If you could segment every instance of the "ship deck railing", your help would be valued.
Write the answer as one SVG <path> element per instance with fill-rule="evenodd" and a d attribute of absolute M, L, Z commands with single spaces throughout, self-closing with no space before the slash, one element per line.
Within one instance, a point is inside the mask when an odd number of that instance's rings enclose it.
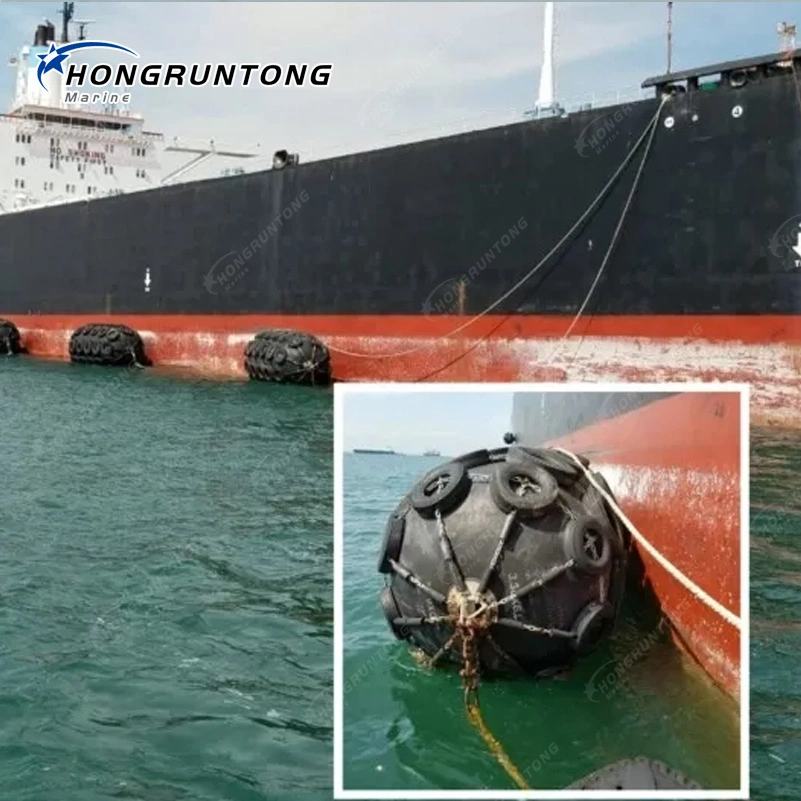
<path fill-rule="evenodd" d="M 50 197 L 46 200 L 34 202 L 20 196 L 19 190 L 13 191 L 0 192 L 0 215 L 41 209 L 53 206 L 58 206 L 83 202 L 86 203 L 106 198 L 143 191 L 154 188 L 152 185 L 123 190 L 115 189 L 102 192 L 97 192 L 90 195 L 62 195 Z"/>
<path fill-rule="evenodd" d="M 634 102 L 654 99 L 654 89 L 647 89 L 640 86 L 632 86 L 617 90 L 613 90 L 603 93 L 592 93 L 583 97 L 576 97 L 557 101 L 558 105 L 568 114 L 601 109 Z"/>
<path fill-rule="evenodd" d="M 67 131 L 78 135 L 82 138 L 101 140 L 115 144 L 148 143 L 164 141 L 164 134 L 140 130 L 133 132 L 124 132 L 106 128 L 95 128 L 88 126 L 67 123 L 38 120 L 16 115 L 0 114 L 0 123 L 12 124 L 27 132 L 35 131 L 40 133 L 58 135 Z"/>

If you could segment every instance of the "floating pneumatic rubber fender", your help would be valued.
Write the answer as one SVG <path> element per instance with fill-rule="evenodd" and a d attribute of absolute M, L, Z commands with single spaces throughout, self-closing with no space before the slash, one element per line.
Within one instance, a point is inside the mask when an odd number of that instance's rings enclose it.
<path fill-rule="evenodd" d="M 411 506 L 423 517 L 434 518 L 437 510 L 442 514 L 449 512 L 460 504 L 470 491 L 471 481 L 464 465 L 458 461 L 453 461 L 428 472 L 414 487 L 409 496 Z"/>
<path fill-rule="evenodd" d="M 572 665 L 593 642 L 606 636 L 607 629 L 600 625 L 608 612 L 588 612 L 590 604 L 611 604 L 610 628 L 617 616 L 624 586 L 626 551 L 612 551 L 606 568 L 598 573 L 580 569 L 576 560 L 566 553 L 565 530 L 576 519 L 598 517 L 611 542 L 617 533 L 613 523 L 598 507 L 599 490 L 591 490 L 584 476 L 561 489 L 548 471 L 531 462 L 509 461 L 509 448 L 468 453 L 428 474 L 414 489 L 422 490 L 428 482 L 425 507 L 420 511 L 411 504 L 403 514 L 403 535 L 398 537 L 400 526 L 390 518 L 378 564 L 393 595 L 381 601 L 394 637 L 398 636 L 396 620 L 403 619 L 401 636 L 432 659 L 461 663 L 462 655 L 455 618 L 459 600 L 469 593 L 468 604 L 478 612 L 476 658 L 479 671 L 486 674 L 519 673 L 541 675 Z M 534 515 L 516 507 L 529 494 L 540 499 L 539 484 L 522 495 L 513 492 L 514 509 L 503 511 L 491 493 L 495 475 L 509 468 L 531 485 L 529 470 L 543 470 L 551 481 L 552 504 Z M 454 464 L 468 473 L 467 494 L 454 506 L 437 507 L 437 496 L 456 484 L 442 480 L 442 470 L 450 475 Z M 589 560 L 604 564 L 603 543 L 599 541 L 600 553 L 588 553 Z M 388 554 L 393 551 L 398 544 L 397 556 L 390 565 Z M 403 506 L 402 500 L 391 517 L 396 517 Z M 464 464 L 477 465 L 471 472 Z M 595 504 L 588 510 L 585 499 Z"/>
<path fill-rule="evenodd" d="M 578 515 L 571 520 L 563 532 L 563 543 L 566 556 L 573 560 L 575 566 L 579 571 L 590 574 L 599 574 L 605 572 L 609 566 L 612 559 L 612 544 L 609 533 L 605 525 L 598 518 L 585 515 Z"/>
<path fill-rule="evenodd" d="M 394 636 L 400 640 L 408 639 L 408 632 L 401 629 L 395 622 L 396 619 L 402 617 L 399 607 L 390 587 L 386 586 L 382 590 L 380 598 L 380 602 L 388 623 Z"/>
<path fill-rule="evenodd" d="M 9 320 L 0 319 L 0 354 L 7 355 L 15 355 L 21 353 L 23 350 L 20 344 L 20 334 L 15 324 Z"/>
<path fill-rule="evenodd" d="M 574 635 L 573 644 L 576 653 L 583 656 L 593 651 L 600 643 L 614 621 L 614 608 L 607 602 L 600 603 L 591 601 L 580 613 L 574 625 L 573 630 Z"/>
<path fill-rule="evenodd" d="M 69 344 L 69 354 L 72 362 L 114 366 L 146 365 L 150 364 L 145 352 L 144 345 L 140 335 L 134 330 L 125 325 L 89 323 L 79 327 L 72 333 Z"/>
<path fill-rule="evenodd" d="M 511 462 L 507 461 L 499 466 L 492 476 L 490 483 L 491 497 L 498 508 L 505 513 L 517 512 L 525 516 L 539 516 L 552 506 L 558 495 L 558 485 L 556 479 L 545 469 L 535 464 L 526 462 Z"/>
<path fill-rule="evenodd" d="M 269 329 L 258 333 L 247 345 L 244 352 L 244 365 L 249 378 L 258 380 L 307 385 L 326 385 L 332 381 L 329 352 L 325 345 L 315 337 L 303 332 L 285 329 Z"/>
<path fill-rule="evenodd" d="M 378 572 L 388 574 L 392 572 L 390 561 L 397 561 L 402 547 L 406 515 L 410 508 L 408 500 L 404 498 L 390 517 L 386 526 L 378 562 Z"/>

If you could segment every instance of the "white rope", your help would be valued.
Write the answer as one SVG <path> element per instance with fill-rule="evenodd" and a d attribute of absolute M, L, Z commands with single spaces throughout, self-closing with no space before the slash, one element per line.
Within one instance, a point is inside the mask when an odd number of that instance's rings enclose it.
<path fill-rule="evenodd" d="M 604 272 L 616 244 L 625 219 L 632 203 L 637 188 L 647 159 L 650 152 L 655 133 L 658 126 L 656 117 L 653 122 L 650 135 L 641 161 L 619 220 L 599 269 L 582 303 L 570 325 L 561 338 L 566 339 L 572 332 L 583 314 Z M 665 96 L 660 104 L 657 117 L 667 98 Z"/>
<path fill-rule="evenodd" d="M 638 544 L 645 550 L 671 575 L 697 598 L 712 609 L 726 621 L 740 630 L 741 626 L 740 618 L 713 598 L 683 573 L 656 549 L 637 529 L 620 508 L 612 497 L 596 481 L 590 472 L 578 458 L 571 452 L 561 448 L 552 448 L 556 451 L 568 456 L 582 471 L 590 483 L 604 498 Z"/>
<path fill-rule="evenodd" d="M 648 145 L 649 148 L 666 98 L 663 98 L 654 115 L 645 128 L 640 136 L 615 172 L 584 212 L 574 223 L 564 235 L 536 265 L 513 286 L 483 310 L 465 322 L 438 338 L 437 341 L 448 339 L 459 333 L 487 315 L 529 281 L 550 259 L 584 222 L 603 199 L 636 154 L 647 135 L 651 134 Z M 430 342 L 425 343 L 397 352 L 382 354 L 376 354 L 368 352 L 353 352 L 328 344 L 329 351 L 352 357 L 375 359 L 392 358 L 409 355 L 432 347 Z M 645 160 L 643 157 L 634 186 L 635 187 Z M 619 225 L 622 225 L 622 221 L 628 208 L 627 204 Z M 613 245 L 617 235 L 616 230 L 613 240 Z M 600 277 L 600 273 L 596 278 L 596 282 Z M 584 302 L 589 300 L 589 295 Z M 629 200 L 633 195 L 633 190 Z"/>

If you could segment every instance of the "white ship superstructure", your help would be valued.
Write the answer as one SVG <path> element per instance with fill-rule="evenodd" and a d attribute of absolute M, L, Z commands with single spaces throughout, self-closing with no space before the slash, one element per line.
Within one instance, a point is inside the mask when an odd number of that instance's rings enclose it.
<path fill-rule="evenodd" d="M 37 76 L 41 55 L 68 41 L 73 3 L 64 3 L 62 35 L 57 39 L 55 26 L 47 20 L 36 28 L 32 45 L 25 44 L 9 63 L 16 68 L 16 93 L 9 112 L 0 115 L 0 214 L 41 206 L 91 200 L 118 194 L 149 189 L 168 183 L 198 179 L 197 167 L 218 156 L 229 163 L 252 157 L 250 153 L 228 152 L 216 148 L 213 143 L 190 147 L 181 146 L 175 138 L 167 146 L 163 134 L 144 130 L 144 117 L 130 111 L 125 104 L 81 105 L 65 102 L 62 74 L 52 69 L 42 79 L 48 90 L 43 89 Z M 191 155 L 191 161 L 167 172 L 163 156 L 167 152 Z M 215 174 L 235 174 L 245 171 L 237 166 Z M 80 28 L 79 39 L 83 39 L 86 23 L 76 23 Z"/>
<path fill-rule="evenodd" d="M 39 55 L 47 52 L 52 44 L 61 45 L 65 39 L 57 40 L 53 23 L 47 22 L 37 27 L 33 45 L 24 45 L 12 63 L 17 69 L 15 97 L 9 112 L 0 116 L 0 210 L 6 212 L 42 205 L 89 199 L 159 186 L 162 180 L 163 134 L 145 131 L 143 118 L 119 105 L 89 108 L 66 104 L 63 97 L 62 74 L 51 70 L 44 78 L 48 91 L 42 88 L 37 77 Z"/>

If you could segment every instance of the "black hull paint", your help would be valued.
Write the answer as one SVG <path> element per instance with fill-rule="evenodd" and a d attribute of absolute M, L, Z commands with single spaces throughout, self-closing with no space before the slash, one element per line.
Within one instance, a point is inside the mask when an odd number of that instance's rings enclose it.
<path fill-rule="evenodd" d="M 553 119 L 528 122 L 299 166 L 0 216 L 0 309 L 3 313 L 154 314 L 244 313 L 347 314 L 470 314 L 484 310 L 539 262 L 590 205 L 654 117 L 659 102 L 645 101 Z M 791 75 L 754 81 L 739 89 L 688 92 L 665 104 L 639 186 L 608 265 L 585 314 L 798 314 L 801 307 L 801 273 L 794 263 L 794 215 L 801 214 L 801 113 Z M 617 225 L 642 156 L 642 147 L 598 210 L 536 276 L 495 310 L 530 314 L 573 314 L 582 305 Z M 151 277 L 150 292 L 144 291 L 146 269 Z M 462 278 L 461 297 L 453 284 Z"/>

